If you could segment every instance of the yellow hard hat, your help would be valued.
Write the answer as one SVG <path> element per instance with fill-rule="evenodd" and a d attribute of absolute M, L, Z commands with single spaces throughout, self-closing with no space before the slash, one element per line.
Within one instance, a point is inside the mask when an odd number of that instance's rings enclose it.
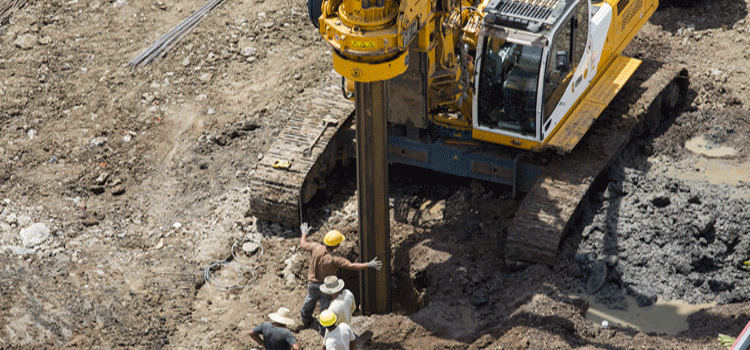
<path fill-rule="evenodd" d="M 335 314 L 330 310 L 326 310 L 320 313 L 319 320 L 320 324 L 325 327 L 329 327 L 335 324 L 337 320 L 337 318 Z"/>
<path fill-rule="evenodd" d="M 334 247 L 339 245 L 339 244 L 345 240 L 345 237 L 339 231 L 335 230 L 331 230 L 325 235 L 324 239 L 324 243 L 328 246 Z"/>

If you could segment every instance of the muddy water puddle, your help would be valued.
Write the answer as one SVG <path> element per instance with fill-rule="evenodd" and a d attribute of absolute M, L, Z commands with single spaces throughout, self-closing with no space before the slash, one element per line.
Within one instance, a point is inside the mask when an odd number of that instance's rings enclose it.
<path fill-rule="evenodd" d="M 708 140 L 702 135 L 694 137 L 685 143 L 685 148 L 695 153 L 704 155 L 712 158 L 725 157 L 729 157 L 737 155 L 739 151 L 731 147 L 718 145 Z"/>
<path fill-rule="evenodd" d="M 738 156 L 739 150 L 730 147 L 717 145 L 708 140 L 702 135 L 694 138 L 685 143 L 685 148 L 700 156 L 696 161 L 686 168 L 677 168 L 671 166 L 665 169 L 665 175 L 677 179 L 695 181 L 705 181 L 714 184 L 727 184 L 736 186 L 743 182 L 750 183 L 750 162 L 740 163 L 730 157 Z M 734 195 L 735 197 L 750 198 L 750 189 L 743 190 L 739 189 Z M 648 159 L 653 164 L 657 162 L 652 159 Z"/>
<path fill-rule="evenodd" d="M 604 305 L 596 302 L 594 297 L 590 295 L 581 295 L 581 297 L 589 302 L 589 308 L 586 313 L 586 317 L 596 324 L 601 324 L 605 320 L 609 323 L 609 327 L 631 327 L 645 333 L 656 332 L 654 333 L 674 335 L 689 328 L 687 321 L 688 316 L 702 309 L 716 305 L 716 303 L 693 305 L 678 301 L 657 301 L 654 305 L 647 307 L 639 307 L 633 297 L 626 295 L 627 309 L 623 310 L 611 309 Z"/>

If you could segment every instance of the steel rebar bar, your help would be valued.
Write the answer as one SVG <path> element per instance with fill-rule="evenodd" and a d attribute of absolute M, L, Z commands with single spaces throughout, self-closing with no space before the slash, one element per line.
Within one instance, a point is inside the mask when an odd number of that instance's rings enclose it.
<path fill-rule="evenodd" d="M 191 31 L 215 8 L 227 0 L 211 0 L 180 23 L 166 34 L 128 63 L 128 66 L 136 67 L 139 65 L 145 65 L 163 56 L 167 52 L 180 40 Z"/>

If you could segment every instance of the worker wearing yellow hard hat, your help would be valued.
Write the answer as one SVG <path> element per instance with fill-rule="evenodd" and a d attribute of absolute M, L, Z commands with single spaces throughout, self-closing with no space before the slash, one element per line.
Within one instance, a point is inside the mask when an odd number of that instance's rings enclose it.
<path fill-rule="evenodd" d="M 332 247 L 336 247 L 345 240 L 345 237 L 339 231 L 335 230 L 331 230 L 325 235 L 324 240 L 325 245 Z"/>
<path fill-rule="evenodd" d="M 320 324 L 327 330 L 327 334 L 324 337 L 325 350 L 335 350 L 340 349 L 351 350 L 356 348 L 356 337 L 350 327 L 345 323 L 341 323 L 337 325 L 337 318 L 334 312 L 330 310 L 325 310 L 320 313 L 319 320 Z"/>
<path fill-rule="evenodd" d="M 311 253 L 307 278 L 308 282 L 308 290 L 300 312 L 304 329 L 312 325 L 313 313 L 319 299 L 320 300 L 321 310 L 326 310 L 330 304 L 332 296 L 321 293 L 320 287 L 324 280 L 328 276 L 335 276 L 339 268 L 351 270 L 361 270 L 369 267 L 378 270 L 382 269 L 382 262 L 377 260 L 377 257 L 371 261 L 366 263 L 351 262 L 343 256 L 333 254 L 334 250 L 345 240 L 345 236 L 340 232 L 336 230 L 331 230 L 324 236 L 323 240 L 324 244 L 307 241 L 307 235 L 309 231 L 309 226 L 304 222 L 300 227 L 301 232 L 300 243 L 300 248 Z M 320 330 L 322 335 L 324 330 Z"/>
<path fill-rule="evenodd" d="M 320 315 L 319 317 L 319 321 L 322 326 L 327 328 L 335 325 L 337 320 L 337 315 L 336 317 L 335 313 L 330 310 L 324 310 Z"/>

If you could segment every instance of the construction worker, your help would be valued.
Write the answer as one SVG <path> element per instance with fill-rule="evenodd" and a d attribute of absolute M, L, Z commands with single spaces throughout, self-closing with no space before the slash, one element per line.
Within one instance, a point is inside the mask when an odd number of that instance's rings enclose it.
<path fill-rule="evenodd" d="M 324 294 L 329 295 L 333 299 L 327 309 L 333 311 L 337 318 L 337 325 L 342 323 L 351 324 L 351 317 L 356 308 L 354 296 L 348 289 L 344 289 L 344 281 L 335 276 L 329 276 L 325 278 L 323 285 L 320 286 L 320 291 Z"/>
<path fill-rule="evenodd" d="M 280 307 L 276 313 L 272 313 L 268 315 L 272 322 L 264 322 L 250 331 L 250 335 L 253 340 L 265 348 L 265 350 L 299 350 L 300 347 L 293 335 L 286 327 L 294 326 L 295 322 L 290 316 L 291 312 L 288 308 Z M 262 340 L 260 335 L 263 336 Z"/>
<path fill-rule="evenodd" d="M 361 270 L 369 267 L 378 270 L 382 269 L 382 262 L 377 260 L 377 257 L 367 263 L 354 263 L 341 256 L 333 255 L 334 250 L 346 239 L 339 231 L 333 230 L 328 232 L 323 239 L 325 245 L 313 242 L 307 242 L 307 236 L 309 229 L 307 223 L 303 223 L 300 228 L 302 234 L 300 240 L 300 247 L 305 250 L 311 252 L 311 258 L 307 277 L 308 281 L 308 290 L 300 312 L 304 328 L 310 327 L 312 323 L 313 312 L 319 299 L 321 303 L 321 310 L 327 309 L 331 300 L 330 296 L 321 294 L 320 287 L 325 277 L 330 276 L 335 276 L 339 268 L 351 270 Z"/>
<path fill-rule="evenodd" d="M 324 344 L 325 350 L 356 350 L 356 337 L 348 324 L 344 323 L 337 324 L 336 315 L 330 310 L 324 310 L 319 317 L 319 322 L 326 330 L 326 334 L 324 337 Z"/>

